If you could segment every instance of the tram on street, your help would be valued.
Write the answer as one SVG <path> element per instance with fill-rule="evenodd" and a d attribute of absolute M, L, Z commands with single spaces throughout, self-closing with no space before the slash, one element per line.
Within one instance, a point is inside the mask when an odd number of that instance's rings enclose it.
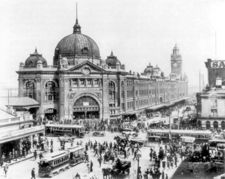
<path fill-rule="evenodd" d="M 210 140 L 212 135 L 211 131 L 207 130 L 186 130 L 162 129 L 151 129 L 149 130 L 148 131 L 148 139 L 151 141 L 169 140 L 169 136 L 171 135 L 172 139 L 181 139 L 182 136 L 190 137 L 194 137 L 195 138 L 195 142 L 205 142 Z"/>
<path fill-rule="evenodd" d="M 50 134 L 59 136 L 62 135 L 74 136 L 74 135 L 78 137 L 84 137 L 85 131 L 84 127 L 79 125 L 67 124 L 46 124 L 45 128 L 46 134 Z"/>
<path fill-rule="evenodd" d="M 69 152 L 67 151 L 56 151 L 58 152 L 51 153 L 45 156 L 41 159 L 39 163 L 39 167 L 38 171 L 39 177 L 44 177 L 48 176 L 50 177 L 54 175 L 60 173 L 58 172 L 63 171 L 68 168 L 69 168 Z"/>
<path fill-rule="evenodd" d="M 211 139 L 213 140 L 209 140 L 209 145 L 211 149 L 214 148 L 225 149 L 225 139 Z"/>
<path fill-rule="evenodd" d="M 39 169 L 38 171 L 39 177 L 44 177 L 48 176 L 50 177 L 55 175 L 62 171 L 63 171 L 71 167 L 81 163 L 84 162 L 85 158 L 85 151 L 84 147 L 80 146 L 75 146 L 62 151 L 58 151 L 44 156 L 40 161 L 39 164 Z"/>
<path fill-rule="evenodd" d="M 75 146 L 77 147 L 73 147 L 66 149 L 69 151 L 70 155 L 70 166 L 74 166 L 85 161 L 85 148 L 81 146 Z"/>

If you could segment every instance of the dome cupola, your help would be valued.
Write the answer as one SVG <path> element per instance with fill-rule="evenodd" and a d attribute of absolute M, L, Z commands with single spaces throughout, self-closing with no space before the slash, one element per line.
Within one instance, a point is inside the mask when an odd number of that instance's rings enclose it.
<path fill-rule="evenodd" d="M 41 62 L 43 66 L 43 67 L 47 67 L 47 62 L 42 56 L 42 54 L 39 54 L 37 50 L 36 48 L 33 54 L 29 54 L 31 55 L 26 59 L 24 67 L 27 68 L 36 68 L 38 63 L 39 63 Z"/>
<path fill-rule="evenodd" d="M 117 65 L 121 65 L 121 62 L 118 60 L 116 56 L 115 57 L 112 51 L 110 55 L 110 56 L 107 57 L 106 62 L 107 65 L 112 68 L 116 68 Z"/>
<path fill-rule="evenodd" d="M 76 17 L 76 21 L 74 26 L 73 27 L 73 33 L 67 36 L 66 36 L 60 40 L 56 47 L 55 52 L 53 64 L 56 65 L 60 64 L 59 63 L 59 55 L 61 55 L 61 57 L 65 57 L 72 60 L 75 59 L 99 59 L 100 61 L 100 55 L 99 48 L 96 42 L 90 37 L 81 33 L 81 26 L 79 25 L 77 15 Z"/>

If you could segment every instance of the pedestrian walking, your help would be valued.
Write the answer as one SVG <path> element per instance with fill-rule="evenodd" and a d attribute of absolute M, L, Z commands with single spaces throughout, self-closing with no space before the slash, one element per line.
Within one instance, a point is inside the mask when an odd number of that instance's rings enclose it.
<path fill-rule="evenodd" d="M 168 179 L 168 175 L 167 173 L 165 179 Z"/>
<path fill-rule="evenodd" d="M 4 167 L 3 170 L 4 168 L 5 177 L 7 177 L 8 169 L 8 164 L 5 163 Z"/>
<path fill-rule="evenodd" d="M 102 159 L 101 154 L 98 159 L 98 161 L 101 168 Z"/>
<path fill-rule="evenodd" d="M 94 162 L 90 161 L 90 172 L 94 171 L 93 170 L 93 163 Z"/>
<path fill-rule="evenodd" d="M 33 168 L 31 172 L 31 179 L 36 179 L 35 172 L 35 168 Z"/>
<path fill-rule="evenodd" d="M 34 157 L 35 161 L 37 157 L 37 152 L 38 151 L 34 150 Z"/>
<path fill-rule="evenodd" d="M 43 154 L 41 152 L 39 155 L 39 159 L 40 161 L 42 157 L 43 159 Z"/>

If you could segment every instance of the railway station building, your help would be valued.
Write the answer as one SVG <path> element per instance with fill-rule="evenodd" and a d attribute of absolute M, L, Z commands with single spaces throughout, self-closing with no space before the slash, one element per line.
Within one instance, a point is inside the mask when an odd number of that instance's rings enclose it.
<path fill-rule="evenodd" d="M 175 46 L 172 51 L 171 60 L 167 61 L 171 63 L 171 72 L 167 77 L 158 66 L 154 66 L 150 63 L 143 71 L 143 73 L 137 73 L 126 70 L 125 66 L 113 52 L 104 60 L 100 55 L 100 51 L 96 42 L 90 37 L 82 33 L 81 28 L 76 18 L 72 33 L 62 38 L 55 47 L 53 61 L 52 65 L 48 64 L 46 58 L 36 50 L 24 61 L 20 63 L 19 70 L 17 71 L 19 84 L 19 96 L 23 97 L 25 96 L 35 99 L 40 105 L 35 114 L 49 120 L 56 120 L 61 121 L 69 119 L 71 120 L 104 121 L 118 120 L 127 115 L 132 115 L 140 113 L 148 109 L 153 109 L 162 107 L 183 100 L 187 97 L 188 90 L 188 84 L 187 79 L 182 72 L 182 58 L 179 52 L 179 48 Z"/>

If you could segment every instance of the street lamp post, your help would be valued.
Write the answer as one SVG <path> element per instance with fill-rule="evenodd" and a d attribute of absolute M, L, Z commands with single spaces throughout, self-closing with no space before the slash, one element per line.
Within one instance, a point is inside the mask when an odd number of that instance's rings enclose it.
<path fill-rule="evenodd" d="M 139 179 L 139 161 L 141 157 L 141 154 L 139 152 L 137 155 L 137 179 Z"/>

